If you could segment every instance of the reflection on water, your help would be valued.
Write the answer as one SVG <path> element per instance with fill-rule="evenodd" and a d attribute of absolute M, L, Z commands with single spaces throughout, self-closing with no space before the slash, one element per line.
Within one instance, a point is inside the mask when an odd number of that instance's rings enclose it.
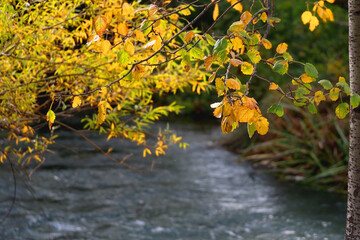
<path fill-rule="evenodd" d="M 166 157 L 160 158 L 153 172 L 139 173 L 117 166 L 92 149 L 79 137 L 71 133 L 61 133 L 57 153 L 48 156 L 46 164 L 36 172 L 31 183 L 33 189 L 34 197 L 27 189 L 18 176 L 18 200 L 13 211 L 7 220 L 0 228 L 0 239 L 108 239 L 163 240 L 176 239 L 189 240 L 216 239 L 273 240 L 343 239 L 345 216 L 345 199 L 333 194 L 300 189 L 298 186 L 278 181 L 269 176 L 254 173 L 253 169 L 246 163 L 236 164 L 236 156 L 212 143 L 221 136 L 220 129 L 207 125 L 184 124 L 172 126 L 191 146 L 185 151 L 172 147 Z M 0 212 L 3 216 L 11 202 L 12 194 L 12 177 L 8 170 L 1 166 L 0 175 Z M 120 157 L 137 150 L 136 146 L 120 141 L 105 142 L 102 138 L 94 135 L 93 139 L 104 147 L 112 146 Z M 140 152 L 129 160 L 133 165 L 147 167 L 152 159 L 143 159 Z M 69 148 L 77 150 L 79 154 L 74 154 Z"/>

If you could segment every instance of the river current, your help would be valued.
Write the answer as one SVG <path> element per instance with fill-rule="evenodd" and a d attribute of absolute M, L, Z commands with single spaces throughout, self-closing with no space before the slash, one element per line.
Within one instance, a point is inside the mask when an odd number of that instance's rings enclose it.
<path fill-rule="evenodd" d="M 304 189 L 297 185 L 280 181 L 268 175 L 259 173 L 246 163 L 238 164 L 236 155 L 218 146 L 216 142 L 222 135 L 220 127 L 204 124 L 175 124 L 171 125 L 189 146 L 185 151 L 174 146 L 169 149 L 166 156 L 158 158 L 153 172 L 140 173 L 124 168 L 112 162 L 96 151 L 78 135 L 70 132 L 59 132 L 60 137 L 53 149 L 54 153 L 47 156 L 46 163 L 33 174 L 31 182 L 26 181 L 24 176 L 17 174 L 17 197 L 14 208 L 10 215 L 0 227 L 0 239 L 100 239 L 139 240 L 207 240 L 216 239 L 271 240 L 306 240 L 310 239 L 333 240 L 343 239 L 345 224 L 345 213 L 346 201 L 344 197 L 335 194 Z M 120 158 L 131 152 L 137 153 L 127 161 L 138 167 L 150 166 L 151 158 L 143 159 L 140 149 L 126 141 L 112 140 L 107 142 L 104 137 L 93 134 L 92 139 L 105 149 L 110 146 L 114 149 L 113 156 Z M 8 167 L 1 166 L 0 171 L 0 217 L 5 216 L 13 195 L 13 179 Z"/>

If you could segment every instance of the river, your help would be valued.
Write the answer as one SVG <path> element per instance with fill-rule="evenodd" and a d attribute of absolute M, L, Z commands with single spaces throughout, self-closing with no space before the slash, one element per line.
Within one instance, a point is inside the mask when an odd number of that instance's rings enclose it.
<path fill-rule="evenodd" d="M 238 164 L 236 155 L 218 146 L 216 142 L 222 135 L 219 126 L 203 124 L 174 124 L 170 126 L 190 145 L 185 151 L 172 146 L 166 156 L 158 158 L 155 168 L 152 172 L 140 173 L 124 168 L 112 162 L 96 151 L 80 137 L 70 132 L 60 132 L 61 138 L 57 139 L 58 145 L 54 146 L 55 153 L 48 155 L 46 162 L 33 176 L 31 182 L 25 181 L 23 176 L 17 174 L 17 199 L 10 215 L 0 227 L 0 239 L 82 239 L 169 240 L 175 239 L 184 240 L 232 239 L 257 240 L 306 240 L 310 239 L 335 240 L 344 238 L 346 198 L 335 194 L 304 189 L 297 185 L 280 181 L 268 175 L 259 173 L 246 163 Z M 147 167 L 152 159 L 143 159 L 137 147 L 124 141 L 114 140 L 106 142 L 102 136 L 92 135 L 92 139 L 103 147 L 113 146 L 115 156 L 121 157 L 131 152 L 137 152 L 128 162 L 139 167 Z M 4 216 L 11 203 L 13 188 L 13 180 L 9 169 L 3 166 L 0 170 L 0 215 Z"/>

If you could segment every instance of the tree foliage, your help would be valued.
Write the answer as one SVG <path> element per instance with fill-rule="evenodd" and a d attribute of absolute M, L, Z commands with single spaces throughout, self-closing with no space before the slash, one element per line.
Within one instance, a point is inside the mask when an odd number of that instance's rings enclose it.
<path fill-rule="evenodd" d="M 66 0 L 62 1 L 48 0 L 37 1 L 5 0 L 0 5 L 0 62 L 2 66 L 0 88 L 0 127 L 6 131 L 6 142 L 2 142 L 0 161 L 15 156 L 20 164 L 26 165 L 33 159 L 43 163 L 43 154 L 54 141 L 57 125 L 73 129 L 62 121 L 79 113 L 94 112 L 91 116 L 85 116 L 82 120 L 85 128 L 107 134 L 108 138 L 126 138 L 143 147 L 143 156 L 151 154 L 162 155 L 170 143 L 178 143 L 183 147 L 187 147 L 176 134 L 170 131 L 163 131 L 154 136 L 147 129 L 150 124 L 171 112 L 179 113 L 181 107 L 175 103 L 163 106 L 156 103 L 155 99 L 161 96 L 181 92 L 188 87 L 199 94 L 214 86 L 220 101 L 210 105 L 214 108 L 214 116 L 221 119 L 222 133 L 228 133 L 246 122 L 250 138 L 256 132 L 263 135 L 269 131 L 269 123 L 255 99 L 251 95 L 251 86 L 255 78 L 261 80 L 269 91 L 278 92 L 280 98 L 267 111 L 281 117 L 284 113 L 281 102 L 284 97 L 292 100 L 295 105 L 307 107 L 310 113 L 315 114 L 320 103 L 328 99 L 336 101 L 350 95 L 349 86 L 342 76 L 335 85 L 329 80 L 319 80 L 319 73 L 313 64 L 296 61 L 287 50 L 292 46 L 284 42 L 277 43 L 268 38 L 269 32 L 275 30 L 280 21 L 274 14 L 273 1 L 267 0 L 260 1 L 226 0 L 226 5 L 219 5 L 220 0 L 207 1 L 203 4 L 198 0 L 188 3 L 176 4 L 169 0 L 159 1 L 154 4 L 144 4 L 140 1 L 128 2 L 121 0 Z M 329 6 L 334 0 L 308 2 L 306 11 L 298 18 L 313 31 L 319 24 L 319 17 L 323 22 L 335 20 Z M 275 75 L 288 77 L 289 84 L 284 89 L 280 84 L 258 74 L 257 70 L 260 65 L 269 67 Z M 235 19 L 228 28 L 225 36 L 211 36 L 211 30 L 228 14 L 233 14 Z M 212 13 L 213 23 L 203 32 L 192 27 L 203 15 Z M 344 118 L 349 113 L 349 104 L 342 101 L 334 111 L 339 118 Z M 50 137 L 39 134 L 38 130 L 47 125 L 50 130 Z M 360 96 L 353 95 L 350 102 L 353 108 L 358 107 Z M 124 159 L 117 162 L 129 167 Z M 195 10 L 201 11 L 195 16 L 190 16 Z M 156 139 L 155 144 L 148 140 L 152 137 Z M 299 69 L 302 73 L 295 76 Z"/>

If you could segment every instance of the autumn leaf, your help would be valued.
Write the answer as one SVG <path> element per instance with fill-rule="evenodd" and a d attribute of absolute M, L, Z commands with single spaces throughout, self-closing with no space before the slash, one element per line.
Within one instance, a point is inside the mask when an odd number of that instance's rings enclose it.
<path fill-rule="evenodd" d="M 238 90 L 240 90 L 241 87 L 239 83 L 236 79 L 230 78 L 226 80 L 226 86 L 231 89 Z"/>
<path fill-rule="evenodd" d="M 267 49 L 271 49 L 272 47 L 272 45 L 270 41 L 264 38 L 262 39 L 262 43 L 266 50 Z"/>
<path fill-rule="evenodd" d="M 126 36 L 128 32 L 128 28 L 125 22 L 121 22 L 123 23 L 119 23 L 117 27 L 118 33 L 124 36 Z M 135 30 L 138 31 L 140 30 Z"/>
<path fill-rule="evenodd" d="M 233 40 L 232 38 L 232 44 L 234 51 L 239 52 L 240 50 L 240 54 L 243 54 L 243 51 L 245 47 L 241 38 L 237 37 L 236 36 Z"/>
<path fill-rule="evenodd" d="M 80 106 L 82 101 L 80 97 L 79 96 L 75 96 L 72 103 L 72 107 L 75 108 Z"/>
<path fill-rule="evenodd" d="M 194 37 L 195 35 L 193 31 L 190 31 L 185 34 L 185 39 L 184 37 L 185 42 L 187 42 L 191 41 Z"/>
<path fill-rule="evenodd" d="M 231 59 L 230 62 L 233 66 L 237 67 L 243 63 L 243 62 L 239 60 L 234 58 L 235 59 Z"/>
<path fill-rule="evenodd" d="M 329 93 L 329 97 L 332 101 L 336 101 L 339 97 L 339 92 L 341 91 L 340 89 L 335 87 L 336 88 L 332 88 Z"/>
<path fill-rule="evenodd" d="M 279 87 L 280 86 L 275 83 L 271 82 L 269 88 L 269 90 L 277 90 Z"/>
<path fill-rule="evenodd" d="M 111 44 L 108 40 L 106 40 L 102 42 L 101 45 L 101 50 L 103 54 L 107 54 L 111 49 L 112 45 Z"/>
<path fill-rule="evenodd" d="M 347 103 L 342 103 L 340 104 L 336 107 L 335 112 L 336 116 L 340 119 L 343 119 L 348 115 L 349 111 L 349 104 Z"/>
<path fill-rule="evenodd" d="M 325 100 L 325 97 L 322 91 L 319 91 L 315 92 L 314 96 L 314 100 L 317 105 L 319 105 L 320 102 Z"/>
<path fill-rule="evenodd" d="M 135 47 L 134 46 L 130 41 L 126 41 L 124 45 L 124 49 L 130 56 L 134 55 L 135 51 Z"/>
<path fill-rule="evenodd" d="M 153 4 L 149 6 L 148 12 L 148 16 L 150 17 L 154 15 L 158 10 L 158 6 Z"/>
<path fill-rule="evenodd" d="M 260 135 L 264 135 L 268 132 L 269 128 L 269 124 L 268 120 L 264 117 L 260 117 L 253 123 L 255 124 L 255 128 Z"/>
<path fill-rule="evenodd" d="M 301 75 L 300 78 L 303 83 L 310 83 L 314 81 L 314 78 L 311 77 L 305 73 Z"/>
<path fill-rule="evenodd" d="M 218 4 L 215 4 L 214 10 L 213 13 L 213 19 L 215 22 L 218 17 L 219 15 L 219 8 Z"/>
<path fill-rule="evenodd" d="M 285 43 L 281 43 L 277 46 L 276 51 L 277 53 L 282 54 L 286 52 L 288 47 L 289 46 Z"/>
<path fill-rule="evenodd" d="M 222 108 L 224 107 L 220 106 L 218 107 L 213 111 L 213 115 L 217 118 L 221 118 L 222 114 Z"/>
<path fill-rule="evenodd" d="M 260 53 L 255 49 L 250 49 L 247 53 L 248 56 L 251 61 L 255 64 L 259 63 L 261 59 Z"/>
<path fill-rule="evenodd" d="M 317 17 L 315 16 L 311 16 L 310 20 L 310 24 L 309 27 L 310 31 L 314 31 L 317 26 L 319 25 L 319 21 Z"/>
<path fill-rule="evenodd" d="M 253 71 L 254 68 L 252 64 L 247 62 L 243 62 L 241 65 L 241 72 L 246 75 L 250 75 L 254 72 Z"/>
<path fill-rule="evenodd" d="M 99 15 L 95 17 L 93 21 L 93 24 L 96 34 L 101 37 L 104 33 L 106 30 L 106 29 L 108 26 L 107 20 L 105 16 L 103 16 Z"/>
<path fill-rule="evenodd" d="M 305 11 L 301 16 L 302 21 L 304 25 L 310 22 L 311 16 L 312 18 L 312 13 L 309 11 Z"/>
<path fill-rule="evenodd" d="M 205 68 L 208 72 L 211 68 L 211 66 L 213 62 L 213 57 L 211 56 L 206 56 L 208 57 L 204 57 L 204 60 L 203 58 L 205 64 Z"/>
<path fill-rule="evenodd" d="M 50 130 L 54 122 L 56 117 L 55 113 L 51 110 L 49 110 L 46 115 L 46 119 L 49 123 L 49 128 Z"/>
<path fill-rule="evenodd" d="M 100 125 L 105 121 L 106 117 L 106 101 L 101 101 L 98 105 L 97 124 Z"/>

